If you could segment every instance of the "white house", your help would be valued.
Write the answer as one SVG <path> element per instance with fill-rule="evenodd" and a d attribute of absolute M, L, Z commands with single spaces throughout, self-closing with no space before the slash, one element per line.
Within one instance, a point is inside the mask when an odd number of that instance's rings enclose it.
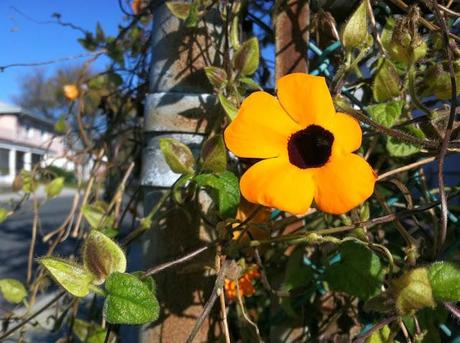
<path fill-rule="evenodd" d="M 72 162 L 62 157 L 66 150 L 62 136 L 57 135 L 54 129 L 54 122 L 50 120 L 29 112 L 17 106 L 0 102 L 0 185 L 11 184 L 18 172 L 23 169 L 27 170 L 31 170 L 32 166 L 41 161 L 53 161 L 53 164 L 66 169 L 70 169 L 74 167 Z"/>

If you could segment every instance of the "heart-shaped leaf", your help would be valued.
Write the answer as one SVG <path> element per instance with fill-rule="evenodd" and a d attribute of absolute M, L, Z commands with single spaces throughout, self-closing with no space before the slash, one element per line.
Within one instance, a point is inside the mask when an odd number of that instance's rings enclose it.
<path fill-rule="evenodd" d="M 103 311 L 104 316 L 107 321 L 112 324 L 142 324 L 151 322 L 157 319 L 159 315 L 159 304 L 155 296 L 146 284 L 133 275 L 115 272 L 108 277 L 105 286 L 108 295 L 105 300 Z"/>
<path fill-rule="evenodd" d="M 77 297 L 84 297 L 89 294 L 90 290 L 89 288 L 93 278 L 92 274 L 79 264 L 59 258 L 53 257 L 42 257 L 39 261 L 46 269 L 60 286 L 61 286 L 71 294 Z"/>

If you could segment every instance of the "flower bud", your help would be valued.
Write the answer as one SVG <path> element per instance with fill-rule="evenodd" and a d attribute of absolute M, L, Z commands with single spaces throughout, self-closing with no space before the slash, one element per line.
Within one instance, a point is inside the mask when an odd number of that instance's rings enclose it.
<path fill-rule="evenodd" d="M 403 274 L 401 277 L 392 281 L 390 289 L 394 297 L 396 309 L 399 314 L 403 315 L 414 312 L 425 307 L 430 307 L 434 308 L 436 305 L 433 296 L 432 289 L 428 275 L 428 270 L 425 268 L 417 268 Z"/>

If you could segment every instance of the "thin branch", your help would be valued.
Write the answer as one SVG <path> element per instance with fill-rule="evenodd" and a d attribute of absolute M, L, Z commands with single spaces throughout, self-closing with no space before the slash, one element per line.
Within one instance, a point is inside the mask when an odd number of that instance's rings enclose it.
<path fill-rule="evenodd" d="M 16 7 L 14 6 L 10 6 L 11 9 L 23 17 L 32 22 L 39 25 L 44 25 L 55 24 L 60 25 L 64 27 L 67 27 L 80 32 L 87 35 L 87 31 L 81 27 L 69 22 L 63 22 L 61 19 L 61 15 L 57 13 L 52 16 L 57 20 L 51 20 L 41 21 L 34 18 L 28 15 L 20 10 Z"/>
<path fill-rule="evenodd" d="M 32 279 L 32 272 L 34 253 L 36 242 L 37 233 L 39 220 L 38 205 L 38 201 L 37 197 L 35 193 L 33 193 L 33 216 L 32 235 L 31 240 L 28 257 L 27 281 L 28 284 L 30 284 Z"/>
<path fill-rule="evenodd" d="M 424 26 L 431 31 L 438 31 L 439 29 L 440 28 L 431 22 L 423 18 L 420 18 L 420 23 Z M 392 3 L 401 9 L 407 12 L 409 8 L 409 4 L 408 6 L 404 1 L 400 0 L 390 0 Z M 454 39 L 458 42 L 460 42 L 460 37 L 457 36 L 451 33 L 448 33 L 449 36 Z"/>
<path fill-rule="evenodd" d="M 369 18 L 372 31 L 373 34 L 379 50 L 382 55 L 382 56 L 386 56 L 385 50 L 382 43 L 381 38 L 376 25 L 376 22 L 372 7 L 371 0 L 367 0 L 367 10 Z"/>
<path fill-rule="evenodd" d="M 225 300 L 225 296 L 224 292 L 220 292 L 219 298 L 220 302 L 221 311 L 222 319 L 221 324 L 222 322 L 222 329 L 224 333 L 225 341 L 227 343 L 231 343 L 227 317 L 227 313 Z M 216 255 L 216 269 L 217 273 L 219 273 L 221 268 L 222 261 L 225 261 L 225 256 L 219 256 L 220 254 L 220 253 Z M 219 246 L 219 250 L 220 252 L 220 248 Z"/>
<path fill-rule="evenodd" d="M 121 242 L 122 246 L 126 246 L 143 234 L 145 232 L 149 230 L 151 228 L 145 228 L 145 227 L 141 225 L 135 229 L 127 234 L 127 235 Z M 164 193 L 155 206 L 150 212 L 144 219 L 150 218 L 148 219 L 152 220 L 155 217 L 171 194 L 172 187 L 168 191 L 164 192 Z"/>
<path fill-rule="evenodd" d="M 301 240 L 304 242 L 306 237 L 310 234 L 324 235 L 328 235 L 350 231 L 360 227 L 370 228 L 382 224 L 394 221 L 394 220 L 403 218 L 414 215 L 416 213 L 423 212 L 439 205 L 441 201 L 437 201 L 413 208 L 413 209 L 390 214 L 374 218 L 367 221 L 359 222 L 353 224 L 317 230 L 313 231 L 309 231 L 299 234 L 290 234 L 262 241 L 254 240 L 250 242 L 250 246 L 255 247 L 266 244 L 270 244 L 276 242 L 289 242 L 297 240 Z M 448 195 L 447 198 L 451 199 L 460 195 L 460 191 L 456 191 Z"/>
<path fill-rule="evenodd" d="M 366 339 L 370 337 L 374 332 L 379 330 L 392 322 L 397 319 L 397 316 L 393 316 L 388 318 L 387 318 L 376 324 L 369 330 L 365 333 L 361 335 L 360 335 L 352 342 L 355 343 L 364 343 Z"/>
<path fill-rule="evenodd" d="M 70 61 L 77 59 L 85 58 L 90 57 L 97 57 L 107 52 L 104 48 L 100 50 L 92 52 L 80 54 L 73 56 L 59 58 L 52 60 L 44 61 L 40 62 L 22 63 L 16 63 L 0 66 L 0 72 L 2 72 L 9 68 L 20 67 L 34 67 L 41 66 Z"/>
<path fill-rule="evenodd" d="M 36 312 L 26 319 L 0 336 L 0 342 L 15 332 L 20 329 L 25 325 L 38 316 L 51 306 L 56 302 L 62 297 L 64 296 L 65 292 L 66 291 L 62 291 L 51 300 Z"/>
<path fill-rule="evenodd" d="M 177 265 L 188 261 L 208 250 L 211 246 L 204 246 L 187 254 L 181 257 L 148 269 L 142 276 L 142 278 L 146 278 L 147 277 L 155 274 L 161 271 Z"/>
<path fill-rule="evenodd" d="M 423 165 L 427 164 L 436 160 L 436 157 L 429 157 L 407 165 L 391 170 L 388 171 L 379 175 L 377 179 L 377 181 L 381 181 L 389 177 L 400 173 L 406 171 L 417 168 Z"/>
<path fill-rule="evenodd" d="M 242 300 L 242 296 L 239 285 L 239 282 L 236 282 L 237 296 L 238 303 L 241 309 L 242 314 L 245 319 L 254 329 L 258 338 L 258 342 L 262 342 L 259 329 L 256 323 L 251 320 L 246 311 Z"/>
<path fill-rule="evenodd" d="M 446 307 L 453 316 L 458 320 L 460 320 L 460 309 L 459 309 L 452 303 L 447 302 L 443 302 L 444 307 Z"/>
<path fill-rule="evenodd" d="M 219 292 L 222 292 L 223 287 L 226 274 L 227 270 L 229 267 L 231 262 L 227 259 L 222 265 L 222 267 L 217 276 L 212 293 L 210 297 L 206 303 L 202 312 L 196 322 L 189 336 L 186 341 L 186 343 L 192 343 L 195 337 L 198 333 L 204 321 L 208 316 L 214 304 L 217 299 Z"/>
<path fill-rule="evenodd" d="M 438 6 L 437 0 L 432 0 L 433 8 L 436 18 L 440 24 L 443 37 L 444 45 L 447 54 L 449 70 L 451 82 L 451 100 L 449 117 L 438 158 L 438 179 L 441 203 L 441 225 L 436 244 L 436 252 L 439 254 L 445 242 L 447 231 L 448 218 L 447 199 L 445 190 L 444 175 L 444 162 L 449 142 L 452 132 L 455 118 L 457 103 L 456 96 L 457 98 L 457 90 L 456 77 L 453 62 L 453 55 L 449 43 L 449 31 L 445 20 Z"/>

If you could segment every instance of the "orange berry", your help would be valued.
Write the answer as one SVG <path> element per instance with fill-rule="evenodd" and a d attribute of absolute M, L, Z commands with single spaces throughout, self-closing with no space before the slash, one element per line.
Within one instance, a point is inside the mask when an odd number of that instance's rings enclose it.
<path fill-rule="evenodd" d="M 71 84 L 63 86 L 63 90 L 64 96 L 67 100 L 72 101 L 76 100 L 80 95 L 80 91 L 77 86 L 73 84 Z"/>

